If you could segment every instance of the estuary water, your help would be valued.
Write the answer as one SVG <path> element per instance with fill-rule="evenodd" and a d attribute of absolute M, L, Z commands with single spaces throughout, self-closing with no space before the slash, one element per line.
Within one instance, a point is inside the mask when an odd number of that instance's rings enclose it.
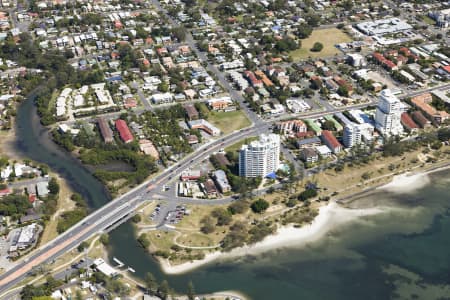
<path fill-rule="evenodd" d="M 140 248 L 135 240 L 132 224 L 127 223 L 111 232 L 109 254 L 135 269 L 137 278 L 150 271 L 160 280 L 167 279 L 172 287 L 180 292 L 185 291 L 189 281 L 193 282 L 197 292 L 204 293 L 226 290 L 237 290 L 252 299 L 441 299 L 450 299 L 450 170 L 430 174 L 430 184 L 414 192 L 400 194 L 379 190 L 351 203 L 351 207 L 364 208 L 383 207 L 386 213 L 363 217 L 335 228 L 319 241 L 311 244 L 273 250 L 257 255 L 248 255 L 238 259 L 218 261 L 181 275 L 163 275 L 157 262 Z M 78 162 L 51 142 L 45 129 L 40 126 L 33 103 L 29 100 L 20 105 L 17 122 L 17 132 L 20 138 L 16 146 L 18 151 L 34 160 L 45 163 L 68 180 L 71 186 L 85 197 L 93 210 L 108 202 L 110 198 L 101 184 Z"/>

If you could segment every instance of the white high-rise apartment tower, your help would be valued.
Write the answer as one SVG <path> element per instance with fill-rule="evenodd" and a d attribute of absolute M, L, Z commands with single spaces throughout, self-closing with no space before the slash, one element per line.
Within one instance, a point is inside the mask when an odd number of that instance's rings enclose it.
<path fill-rule="evenodd" d="M 392 93 L 389 89 L 384 89 L 386 90 L 381 91 L 379 101 L 377 105 L 376 113 L 375 118 L 375 124 L 377 129 L 383 134 L 388 136 L 391 135 L 397 135 L 403 133 L 403 128 L 401 124 L 401 115 L 406 109 L 405 105 L 394 95 Z"/>
<path fill-rule="evenodd" d="M 280 136 L 276 134 L 270 134 L 268 135 L 262 134 L 258 141 L 253 141 L 248 145 L 243 145 L 239 154 L 239 175 L 245 177 L 263 177 L 278 170 L 279 166 L 280 146 Z"/>

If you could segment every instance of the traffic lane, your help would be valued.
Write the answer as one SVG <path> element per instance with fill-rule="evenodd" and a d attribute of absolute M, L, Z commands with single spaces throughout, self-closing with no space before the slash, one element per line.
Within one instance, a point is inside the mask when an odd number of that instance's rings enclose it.
<path fill-rule="evenodd" d="M 77 246 L 82 242 L 109 225 L 110 220 L 104 219 L 101 223 L 89 225 L 93 228 L 86 228 L 80 231 L 76 237 L 69 236 L 58 243 L 60 245 L 66 243 L 68 243 L 54 253 L 51 252 L 59 245 L 52 245 L 50 245 L 29 258 L 21 264 L 4 274 L 5 278 L 0 281 L 0 292 L 3 292 L 25 278 L 33 268 L 35 266 L 47 263 L 51 261 Z M 131 213 L 129 205 L 114 213 L 111 217 L 120 220 L 125 215 Z M 18 274 L 15 279 L 8 281 L 8 277 L 13 275 Z M 48 253 L 53 253 L 49 255 Z"/>

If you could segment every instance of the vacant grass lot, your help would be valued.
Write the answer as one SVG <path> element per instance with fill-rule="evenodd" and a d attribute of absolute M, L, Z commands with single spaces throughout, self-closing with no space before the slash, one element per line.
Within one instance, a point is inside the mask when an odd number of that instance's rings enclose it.
<path fill-rule="evenodd" d="M 245 144 L 249 144 L 251 141 L 258 140 L 258 137 L 254 136 L 250 136 L 252 137 L 247 137 L 244 139 L 226 148 L 225 149 L 226 152 L 230 151 L 232 152 L 237 151 Z"/>
<path fill-rule="evenodd" d="M 314 30 L 308 38 L 301 40 L 302 44 L 301 48 L 297 50 L 291 52 L 290 54 L 295 61 L 303 60 L 309 57 L 316 58 L 333 56 L 336 54 L 342 53 L 334 46 L 337 44 L 352 41 L 351 37 L 342 31 L 336 28 L 326 29 Z M 313 47 L 315 42 L 319 42 L 323 44 L 323 49 L 319 52 L 313 52 L 309 50 Z"/>
<path fill-rule="evenodd" d="M 251 123 L 245 114 L 242 110 L 235 110 L 237 111 L 225 112 L 217 112 L 211 111 L 208 117 L 208 121 L 219 128 L 224 134 L 227 134 L 240 129 L 247 127 L 251 125 Z"/>

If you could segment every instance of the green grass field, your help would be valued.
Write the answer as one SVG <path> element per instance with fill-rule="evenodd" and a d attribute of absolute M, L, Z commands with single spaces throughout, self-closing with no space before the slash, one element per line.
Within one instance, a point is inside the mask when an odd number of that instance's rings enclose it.
<path fill-rule="evenodd" d="M 208 117 L 208 121 L 219 128 L 224 134 L 227 134 L 240 129 L 247 127 L 251 125 L 251 123 L 245 114 L 242 110 L 235 110 L 237 111 L 225 112 L 215 112 L 211 111 Z"/>
<path fill-rule="evenodd" d="M 227 153 L 228 151 L 232 152 L 236 151 L 240 149 L 242 145 L 250 143 L 250 142 L 258 139 L 258 137 L 254 136 L 250 136 L 252 137 L 247 137 L 244 139 L 224 149 Z"/>
<path fill-rule="evenodd" d="M 422 20 L 426 23 L 430 25 L 436 25 L 436 21 L 427 16 L 422 16 Z"/>
<path fill-rule="evenodd" d="M 342 53 L 334 46 L 337 44 L 352 41 L 351 37 L 342 31 L 336 28 L 326 29 L 314 30 L 308 38 L 301 40 L 302 46 L 301 48 L 291 52 L 290 53 L 294 61 L 297 61 L 309 58 L 310 57 L 314 58 L 329 57 L 333 55 Z M 313 47 L 315 42 L 319 42 L 323 44 L 323 49 L 319 52 L 313 52 L 309 50 Z"/>

